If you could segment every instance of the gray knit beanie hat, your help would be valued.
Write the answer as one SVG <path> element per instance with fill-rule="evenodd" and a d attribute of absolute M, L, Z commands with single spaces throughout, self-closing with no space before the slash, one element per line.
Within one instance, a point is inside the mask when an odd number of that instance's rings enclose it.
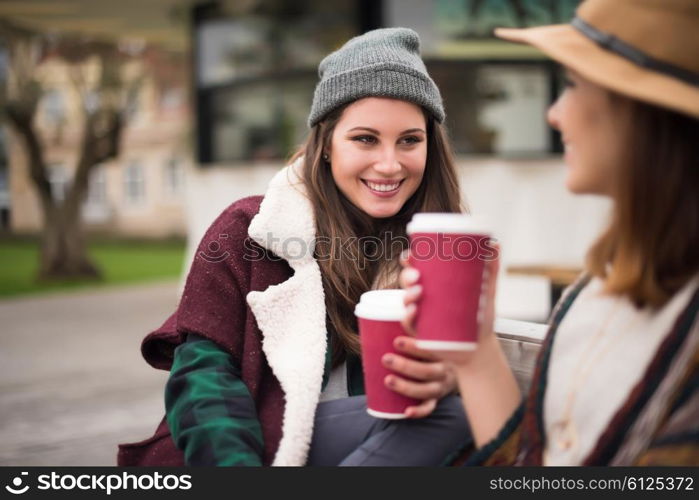
<path fill-rule="evenodd" d="M 417 33 L 408 28 L 385 28 L 371 31 L 351 39 L 343 47 L 324 58 L 319 66 L 320 80 L 316 87 L 308 123 L 309 127 L 314 126 L 333 110 L 347 103 L 366 97 L 388 97 L 409 101 L 426 108 L 438 122 L 443 122 L 445 115 L 439 90 L 429 75 L 419 53 L 420 43 Z"/>

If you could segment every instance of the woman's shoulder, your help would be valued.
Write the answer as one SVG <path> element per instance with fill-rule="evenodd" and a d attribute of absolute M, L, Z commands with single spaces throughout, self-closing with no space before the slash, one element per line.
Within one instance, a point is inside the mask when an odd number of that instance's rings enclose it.
<path fill-rule="evenodd" d="M 247 233 L 247 228 L 252 220 L 258 213 L 264 196 L 260 195 L 255 195 L 239 199 L 233 202 L 224 209 L 222 211 L 211 224 L 206 232 L 209 234 L 214 233 L 223 234 L 227 231 L 233 231 L 237 228 L 240 230 L 245 229 L 244 233 Z"/>
<path fill-rule="evenodd" d="M 247 220 L 251 220 L 259 211 L 264 195 L 253 195 L 236 200 L 223 210 L 219 217 L 222 221 L 246 219 Z"/>

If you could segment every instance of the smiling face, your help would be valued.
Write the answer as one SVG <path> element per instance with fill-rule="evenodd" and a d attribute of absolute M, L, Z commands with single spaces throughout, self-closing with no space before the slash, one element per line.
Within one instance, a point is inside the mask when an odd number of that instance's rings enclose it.
<path fill-rule="evenodd" d="M 565 186 L 572 192 L 580 194 L 593 194 L 612 195 L 616 178 L 621 164 L 624 160 L 624 146 L 627 132 L 630 128 L 627 111 L 621 102 L 617 105 L 608 91 L 570 70 L 566 70 L 566 88 L 549 110 L 547 117 L 550 124 L 561 132 L 565 150 L 564 160 L 568 168 Z"/>
<path fill-rule="evenodd" d="M 405 203 L 417 190 L 423 178 L 427 155 L 427 143 L 426 120 L 421 108 L 414 104 L 396 99 L 371 97 L 358 100 L 347 106 L 333 131 L 330 143 L 329 160 L 333 178 L 337 186 L 350 202 L 370 216 L 376 218 L 390 217 L 398 213 Z"/>

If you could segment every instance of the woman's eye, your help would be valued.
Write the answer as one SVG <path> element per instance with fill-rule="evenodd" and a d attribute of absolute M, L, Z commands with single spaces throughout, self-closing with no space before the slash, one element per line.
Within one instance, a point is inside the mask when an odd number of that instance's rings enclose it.
<path fill-rule="evenodd" d="M 422 139 L 416 136 L 408 136 L 401 139 L 400 141 L 401 143 L 410 145 L 418 143 L 422 141 Z"/>
<path fill-rule="evenodd" d="M 352 140 L 366 144 L 373 144 L 376 142 L 376 138 L 372 136 L 364 135 L 362 136 L 357 136 L 352 138 Z"/>
<path fill-rule="evenodd" d="M 565 87 L 566 87 L 570 88 L 575 87 L 575 82 L 571 79 L 567 77 L 563 79 L 563 82 Z"/>

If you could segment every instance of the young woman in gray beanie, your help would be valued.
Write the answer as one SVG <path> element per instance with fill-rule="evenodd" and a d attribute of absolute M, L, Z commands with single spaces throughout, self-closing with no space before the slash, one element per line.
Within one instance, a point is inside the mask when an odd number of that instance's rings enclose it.
<path fill-rule="evenodd" d="M 120 447 L 120 465 L 438 465 L 470 440 L 460 402 L 453 394 L 456 379 L 449 366 L 407 341 L 401 354 L 385 360 L 396 369 L 384 382 L 393 390 L 423 402 L 407 410 L 405 421 L 380 420 L 366 415 L 355 308 L 361 294 L 371 289 L 397 288 L 406 224 L 416 212 L 457 212 L 462 210 L 456 172 L 443 124 L 445 115 L 440 94 L 420 58 L 418 35 L 407 28 L 375 30 L 353 39 L 322 61 L 309 119 L 310 135 L 288 165 L 273 178 L 264 197 L 250 197 L 231 204 L 209 228 L 194 259 L 179 307 L 163 326 L 145 338 L 142 348 L 145 358 L 154 366 L 172 371 L 166 389 L 166 416 L 152 439 Z"/>

